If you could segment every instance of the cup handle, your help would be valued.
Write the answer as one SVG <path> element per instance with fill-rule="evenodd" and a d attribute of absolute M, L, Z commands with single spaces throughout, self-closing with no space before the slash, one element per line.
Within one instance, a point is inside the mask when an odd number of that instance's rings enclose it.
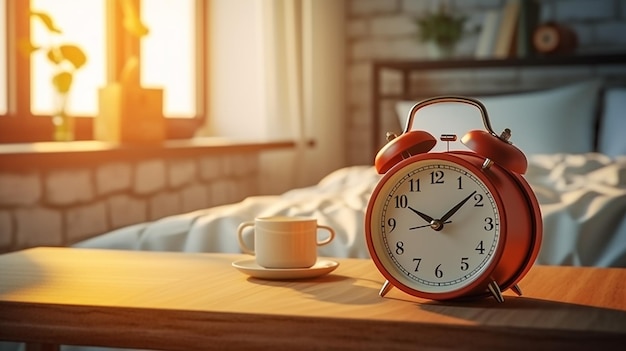
<path fill-rule="evenodd" d="M 333 240 L 335 236 L 335 232 L 331 227 L 323 225 L 317 225 L 317 228 L 320 229 L 324 229 L 328 231 L 329 232 L 329 236 L 326 238 L 320 241 L 317 241 L 317 246 L 320 246 L 325 245 L 329 243 Z"/>
<path fill-rule="evenodd" d="M 244 222 L 239 225 L 237 231 L 237 236 L 239 244 L 240 247 L 243 252 L 247 254 L 253 255 L 255 254 L 254 250 L 253 250 L 246 245 L 244 240 L 243 239 L 243 230 L 247 227 L 256 225 L 254 221 L 247 221 L 249 222 Z"/>

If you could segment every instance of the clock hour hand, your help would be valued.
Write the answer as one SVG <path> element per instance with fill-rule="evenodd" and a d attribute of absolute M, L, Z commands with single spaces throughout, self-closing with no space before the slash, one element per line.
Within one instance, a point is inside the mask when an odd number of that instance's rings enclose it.
<path fill-rule="evenodd" d="M 431 217 L 409 206 L 408 208 L 413 212 L 420 216 L 423 219 L 430 224 L 434 219 Z"/>
<path fill-rule="evenodd" d="M 456 205 L 443 215 L 439 220 L 442 223 L 444 223 L 462 207 L 471 197 L 475 195 L 477 191 L 476 190 L 473 192 Z"/>

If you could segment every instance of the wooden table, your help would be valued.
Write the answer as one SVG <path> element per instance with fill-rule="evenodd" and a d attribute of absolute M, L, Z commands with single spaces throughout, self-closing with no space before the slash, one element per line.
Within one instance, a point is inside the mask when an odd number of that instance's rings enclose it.
<path fill-rule="evenodd" d="M 232 262 L 249 256 L 226 254 L 163 253 L 55 248 L 36 248 L 0 256 L 0 340 L 26 341 L 30 346 L 64 344 L 179 350 L 278 349 L 368 349 L 379 350 L 437 348 L 531 350 L 580 349 L 622 349 L 626 344 L 626 269 L 609 269 L 535 266 L 520 285 L 524 292 L 523 298 L 505 292 L 506 301 L 500 305 L 493 298 L 469 303 L 438 302 L 416 299 L 394 288 L 384 299 L 377 295 L 383 279 L 370 260 L 338 259 L 340 266 L 330 275 L 302 281 L 267 281 L 248 277 L 231 267 Z"/>

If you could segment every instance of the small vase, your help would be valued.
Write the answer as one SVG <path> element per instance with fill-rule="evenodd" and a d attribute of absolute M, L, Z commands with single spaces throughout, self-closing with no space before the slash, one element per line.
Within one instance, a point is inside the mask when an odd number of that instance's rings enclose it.
<path fill-rule="evenodd" d="M 69 116 L 65 111 L 60 111 L 52 117 L 53 125 L 54 126 L 53 139 L 55 141 L 74 141 L 74 117 Z"/>
<path fill-rule="evenodd" d="M 441 44 L 434 42 L 429 42 L 427 46 L 428 54 L 431 59 L 448 59 L 454 57 L 455 51 L 455 44 Z"/>

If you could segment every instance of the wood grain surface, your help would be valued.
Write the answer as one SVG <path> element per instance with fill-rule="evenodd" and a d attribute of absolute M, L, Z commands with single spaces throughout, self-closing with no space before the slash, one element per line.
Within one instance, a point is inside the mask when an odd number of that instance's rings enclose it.
<path fill-rule="evenodd" d="M 370 259 L 336 259 L 341 265 L 331 274 L 313 279 L 284 281 L 261 280 L 244 275 L 231 266 L 232 261 L 251 257 L 237 254 L 206 254 L 97 250 L 65 248 L 36 248 L 0 256 L 0 340 L 28 341 L 32 345 L 70 344 L 176 350 L 239 349 L 351 349 L 486 349 L 505 348 L 509 350 L 574 349 L 621 349 L 626 343 L 626 269 L 534 266 L 520 284 L 524 294 L 521 298 L 505 291 L 506 302 L 498 303 L 493 299 L 465 302 L 441 302 L 418 299 L 393 288 L 383 299 L 377 295 L 383 280 Z"/>

